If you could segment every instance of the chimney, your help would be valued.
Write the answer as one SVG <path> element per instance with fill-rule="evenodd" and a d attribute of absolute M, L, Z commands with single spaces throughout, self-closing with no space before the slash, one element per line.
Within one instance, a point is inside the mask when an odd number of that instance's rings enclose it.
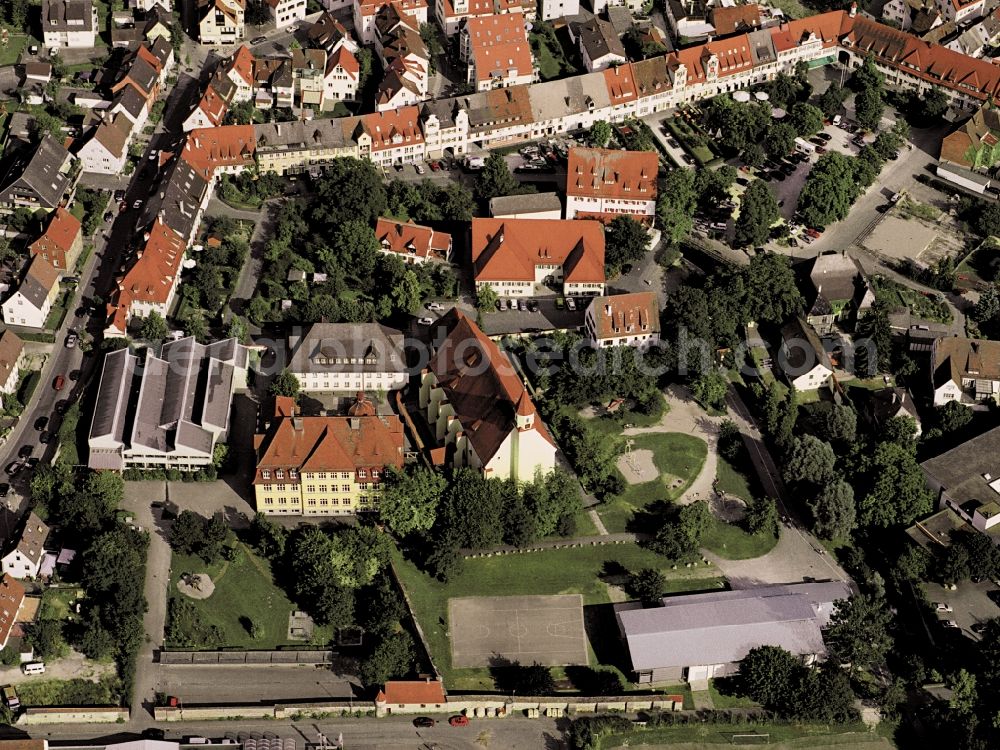
<path fill-rule="evenodd" d="M 303 429 L 303 421 L 301 417 L 296 416 L 292 418 L 292 426 L 294 431 L 301 432 Z"/>
<path fill-rule="evenodd" d="M 349 420 L 349 424 L 352 430 L 359 430 L 361 425 L 361 420 L 356 417 L 351 417 Z"/>
<path fill-rule="evenodd" d="M 850 7 L 849 10 L 849 17 L 855 17 L 857 13 L 857 4 L 856 2 L 852 2 Z"/>

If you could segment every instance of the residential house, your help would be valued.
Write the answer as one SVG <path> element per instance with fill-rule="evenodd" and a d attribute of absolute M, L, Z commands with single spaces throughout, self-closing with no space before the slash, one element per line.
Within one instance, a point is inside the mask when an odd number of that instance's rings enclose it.
<path fill-rule="evenodd" d="M 474 18 L 511 13 L 521 13 L 527 21 L 533 21 L 536 15 L 536 0 L 436 0 L 435 7 L 435 14 L 439 24 L 449 38 L 459 32 L 464 21 Z M 566 0 L 567 5 L 574 0 Z"/>
<path fill-rule="evenodd" d="M 428 21 L 427 13 L 428 7 L 427 0 L 352 0 L 353 6 L 354 30 L 362 44 L 373 44 L 377 38 L 375 23 L 377 15 L 388 5 L 395 5 L 398 13 L 411 16 L 418 26 Z"/>
<path fill-rule="evenodd" d="M 299 381 L 302 392 L 358 393 L 362 391 L 370 393 L 387 393 L 404 387 L 409 380 L 401 332 L 376 323 L 349 324 L 315 323 L 304 334 L 289 337 L 290 360 L 288 367 Z"/>
<path fill-rule="evenodd" d="M 590 72 L 602 71 L 610 67 L 626 63 L 627 59 L 624 47 L 610 22 L 595 16 L 588 21 L 581 23 L 570 24 L 570 35 L 578 46 L 584 66 Z"/>
<path fill-rule="evenodd" d="M 45 134 L 37 146 L 24 145 L 15 149 L 9 141 L 5 150 L 12 152 L 11 160 L 0 182 L 0 213 L 11 213 L 23 207 L 35 212 L 41 210 L 48 213 L 71 200 L 80 171 L 78 162 L 59 141 L 50 134 Z"/>
<path fill-rule="evenodd" d="M 356 54 L 360 48 L 351 36 L 346 27 L 329 12 L 323 12 L 310 26 L 306 32 L 307 46 L 311 48 L 322 48 L 331 56 L 339 47 L 346 47 L 352 54 Z"/>
<path fill-rule="evenodd" d="M 4 574 L 0 581 L 0 650 L 6 648 L 11 634 L 17 621 L 25 598 L 26 590 L 22 584 L 8 574 Z"/>
<path fill-rule="evenodd" d="M 427 97 L 431 59 L 415 18 L 403 12 L 396 3 L 381 8 L 375 18 L 376 41 L 375 48 L 383 64 L 384 76 L 376 95 L 376 110 L 385 111 L 414 105 Z"/>
<path fill-rule="evenodd" d="M 424 713 L 430 711 L 442 711 L 447 701 L 443 683 L 439 680 L 425 680 L 399 681 L 387 681 L 376 697 L 376 715 L 380 717 L 395 714 Z"/>
<path fill-rule="evenodd" d="M 716 36 L 721 37 L 752 31 L 762 26 L 762 20 L 760 10 L 760 6 L 755 3 L 748 3 L 739 5 L 730 6 L 716 5 L 711 8 L 708 15 L 708 21 L 714 29 Z"/>
<path fill-rule="evenodd" d="M 241 45 L 237 51 L 221 63 L 216 71 L 215 78 L 219 79 L 224 78 L 236 87 L 228 100 L 228 103 L 247 102 L 253 100 L 255 83 L 254 74 L 255 58 L 251 51 L 245 45 Z M 229 91 L 228 86 L 222 86 L 219 90 L 225 94 Z"/>
<path fill-rule="evenodd" d="M 466 314 L 454 308 L 440 319 L 431 341 L 439 343 L 420 379 L 419 404 L 436 444 L 431 450 L 431 459 L 435 464 L 468 467 L 481 472 L 485 477 L 529 481 L 539 473 L 546 474 L 556 466 L 556 445 L 509 358 Z"/>
<path fill-rule="evenodd" d="M 200 42 L 204 45 L 224 45 L 235 44 L 244 38 L 245 30 L 245 23 L 244 19 L 246 0 L 196 0 L 199 35 Z"/>
<path fill-rule="evenodd" d="M 129 155 L 128 147 L 133 133 L 133 122 L 123 112 L 109 115 L 103 114 L 78 151 L 77 155 L 85 172 L 104 174 L 122 174 Z"/>
<path fill-rule="evenodd" d="M 52 77 L 52 66 L 50 63 L 36 62 L 27 62 L 23 64 L 23 75 L 26 84 L 31 83 L 36 83 L 44 86 L 49 83 Z"/>
<path fill-rule="evenodd" d="M 949 170 L 952 165 L 975 171 L 988 170 L 1000 161 L 1000 113 L 991 105 L 983 105 L 974 112 L 972 116 L 954 131 L 943 138 L 941 144 L 939 172 L 942 167 Z"/>
<path fill-rule="evenodd" d="M 360 152 L 370 158 L 377 166 L 388 167 L 394 164 L 414 163 L 424 159 L 424 139 L 419 123 L 419 110 L 415 105 L 398 109 L 366 115 L 360 118 L 360 131 L 356 137 Z"/>
<path fill-rule="evenodd" d="M 596 296 L 604 293 L 605 283 L 604 255 L 605 247 L 603 227 L 599 222 L 589 221 L 498 219 L 472 219 L 471 246 L 473 270 L 477 290 L 489 285 L 499 297 L 534 297 L 537 286 L 545 284 L 560 285 L 565 296 Z"/>
<path fill-rule="evenodd" d="M 3 573 L 17 579 L 37 578 L 44 554 L 44 546 L 49 533 L 49 528 L 33 511 L 29 511 L 19 529 L 6 543 L 0 555 L 0 563 Z"/>
<path fill-rule="evenodd" d="M 254 126 L 256 141 L 255 156 L 259 170 L 274 172 L 281 175 L 310 172 L 318 174 L 328 164 L 338 157 L 360 157 L 359 146 L 352 136 L 360 127 L 358 118 L 327 119 L 308 121 L 258 124 Z"/>
<path fill-rule="evenodd" d="M 981 17 L 985 14 L 986 3 L 985 0 L 936 0 L 937 6 L 945 21 L 955 23 L 972 20 Z"/>
<path fill-rule="evenodd" d="M 333 109 L 338 101 L 354 101 L 357 97 L 358 87 L 360 80 L 360 64 L 350 49 L 347 44 L 340 44 L 328 57 L 324 80 L 325 95 L 324 100 L 324 106 L 328 109 Z"/>
<path fill-rule="evenodd" d="M 141 131 L 147 121 L 150 111 L 149 102 L 135 87 L 127 86 L 120 90 L 115 96 L 110 106 L 106 111 L 106 115 L 123 115 L 129 122 L 130 137 L 132 131 Z"/>
<path fill-rule="evenodd" d="M 666 11 L 665 15 L 674 39 L 695 40 L 705 38 L 714 34 L 715 30 L 709 21 L 709 8 L 706 0 L 667 0 L 665 7 Z"/>
<path fill-rule="evenodd" d="M 848 600 L 852 594 L 850 586 L 841 581 L 769 585 L 729 591 L 721 591 L 663 597 L 662 606 L 645 608 L 638 601 L 614 605 L 616 619 L 630 662 L 634 681 L 643 684 L 684 681 L 700 689 L 708 684 L 708 680 L 737 674 L 741 660 L 753 649 L 764 646 L 779 646 L 810 665 L 824 658 L 827 652 L 823 639 L 823 631 L 828 625 L 838 602 Z"/>
<path fill-rule="evenodd" d="M 550 21 L 559 18 L 577 16 L 580 12 L 580 0 L 540 0 L 540 12 L 543 21 Z"/>
<path fill-rule="evenodd" d="M 110 32 L 112 47 L 130 49 L 148 41 L 152 42 L 159 38 L 163 38 L 169 44 L 171 40 L 172 28 L 172 18 L 169 11 L 165 10 L 157 3 L 153 3 L 151 8 L 147 11 L 137 7 L 130 11 L 113 12 Z"/>
<path fill-rule="evenodd" d="M 932 343 L 930 364 L 934 406 L 941 406 L 953 400 L 975 407 L 981 406 L 986 402 L 1000 403 L 1000 341 L 980 340 L 954 336 L 938 338 Z"/>
<path fill-rule="evenodd" d="M 451 259 L 452 241 L 451 235 L 410 221 L 406 222 L 387 218 L 379 218 L 375 229 L 376 237 L 380 243 L 382 252 L 389 255 L 394 255 L 407 264 L 422 264 L 428 262 L 446 263 Z"/>
<path fill-rule="evenodd" d="M 911 32 L 915 35 L 920 36 L 944 24 L 944 19 L 938 5 L 935 0 L 889 0 L 882 8 L 882 18 L 902 30 Z"/>
<path fill-rule="evenodd" d="M 9 325 L 17 325 L 32 328 L 44 328 L 50 311 L 59 293 L 59 272 L 41 256 L 35 255 L 28 261 L 24 276 L 20 284 L 2 304 L 3 320 Z"/>
<path fill-rule="evenodd" d="M 277 398 L 274 419 L 265 433 L 256 435 L 257 467 L 253 482 L 256 511 L 271 515 L 312 515 L 335 516 L 377 511 L 383 482 L 389 469 L 402 469 L 404 441 L 402 421 L 396 415 L 380 416 L 363 393 L 359 393 L 347 416 L 300 416 L 295 413 L 293 400 L 281 397 Z"/>
<path fill-rule="evenodd" d="M 206 89 L 203 95 L 182 125 L 184 132 L 199 128 L 217 127 L 223 124 L 228 110 L 229 103 L 238 88 L 230 81 L 226 79 L 221 81 L 213 81 Z M 222 94 L 218 93 L 221 88 Z"/>
<path fill-rule="evenodd" d="M 568 150 L 565 219 L 594 218 L 607 222 L 620 215 L 627 215 L 645 223 L 651 223 L 656 211 L 658 160 L 656 152 L 646 152 L 574 147 Z"/>
<path fill-rule="evenodd" d="M 294 91 L 300 107 L 320 110 L 324 109 L 326 86 L 325 78 L 327 66 L 327 53 L 321 49 L 305 49 L 297 48 L 292 51 L 292 61 L 291 66 Z"/>
<path fill-rule="evenodd" d="M 869 422 L 875 427 L 880 428 L 891 419 L 898 417 L 909 417 L 913 419 L 916 426 L 915 436 L 919 437 L 922 431 L 920 417 L 909 390 L 902 387 L 888 387 L 870 392 L 865 408 L 864 413 Z"/>
<path fill-rule="evenodd" d="M 781 329 L 782 342 L 778 357 L 779 368 L 788 380 L 799 392 L 814 391 L 829 384 L 834 372 L 833 365 L 817 333 L 803 318 L 796 316 L 787 322 Z"/>
<path fill-rule="evenodd" d="M 875 292 L 858 261 L 845 253 L 830 252 L 818 255 L 814 260 L 809 276 L 812 287 L 811 303 L 806 314 L 806 321 L 821 336 L 832 334 L 837 323 L 851 327 L 860 315 L 871 308 L 875 301 Z"/>
<path fill-rule="evenodd" d="M 188 166 L 192 167 L 206 180 L 215 181 L 223 174 L 237 174 L 255 166 L 254 155 L 256 147 L 256 135 L 253 125 L 229 125 L 215 128 L 197 129 L 189 132 L 180 153 L 183 160 Z"/>
<path fill-rule="evenodd" d="M 460 58 L 467 63 L 467 82 L 473 84 L 478 91 L 530 83 L 535 77 L 531 50 L 528 42 L 525 17 L 520 12 L 470 18 L 463 22 L 460 33 Z"/>
<path fill-rule="evenodd" d="M 1000 475 L 1000 427 L 996 427 L 936 457 L 921 463 L 928 486 L 934 493 L 939 508 L 953 511 L 967 524 L 979 532 L 984 533 L 995 543 L 1000 532 Z"/>
<path fill-rule="evenodd" d="M 39 256 L 50 264 L 58 271 L 64 273 L 74 268 L 83 246 L 82 226 L 79 220 L 64 208 L 58 207 L 52 214 L 42 235 L 31 244 L 28 249 L 31 256 Z"/>
<path fill-rule="evenodd" d="M 306 16 L 306 0 L 266 0 L 272 20 L 275 22 L 276 28 L 282 28 L 298 21 L 304 20 Z"/>
<path fill-rule="evenodd" d="M 99 29 L 97 11 L 92 0 L 42 0 L 41 21 L 44 46 L 48 48 L 71 48 L 94 49 L 97 35 Z"/>
<path fill-rule="evenodd" d="M 26 358 L 23 341 L 11 330 L 5 329 L 0 335 L 0 407 L 7 396 L 16 396 L 20 373 L 26 363 Z"/>
<path fill-rule="evenodd" d="M 585 312 L 584 326 L 588 343 L 595 348 L 605 348 L 615 346 L 629 346 L 640 349 L 646 349 L 660 343 L 660 322 L 658 296 L 653 291 L 594 297 Z"/>
<path fill-rule="evenodd" d="M 126 4 L 138 9 L 149 11 L 159 8 L 169 14 L 173 11 L 173 0 L 129 0 Z"/>
<path fill-rule="evenodd" d="M 559 219 L 563 217 L 563 208 L 558 194 L 553 192 L 508 196 L 499 196 L 491 199 L 489 205 L 491 217 L 505 219 Z"/>
<path fill-rule="evenodd" d="M 631 13 L 639 13 L 643 8 L 643 0 L 590 0 L 591 7 L 595 15 L 605 14 L 614 7 L 624 7 Z"/>
<path fill-rule="evenodd" d="M 246 387 L 248 350 L 233 338 L 204 345 L 188 337 L 163 344 L 158 356 L 151 348 L 141 358 L 126 348 L 105 355 L 88 441 L 89 448 L 88 465 L 91 469 L 121 471 L 130 468 L 197 470 L 212 465 L 215 446 L 227 440 L 233 393 Z"/>

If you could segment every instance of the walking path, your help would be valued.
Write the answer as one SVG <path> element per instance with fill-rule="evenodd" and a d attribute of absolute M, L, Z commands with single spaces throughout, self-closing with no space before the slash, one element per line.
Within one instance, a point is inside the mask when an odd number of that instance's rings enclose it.
<path fill-rule="evenodd" d="M 587 511 L 599 535 L 608 537 L 609 533 L 604 525 L 602 520 L 595 509 L 592 508 Z"/>

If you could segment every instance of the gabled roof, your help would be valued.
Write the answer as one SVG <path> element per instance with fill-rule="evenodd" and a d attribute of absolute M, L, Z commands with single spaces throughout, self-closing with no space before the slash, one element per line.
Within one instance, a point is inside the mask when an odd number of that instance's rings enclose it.
<path fill-rule="evenodd" d="M 385 683 L 384 689 L 379 691 L 376 701 L 398 705 L 438 705 L 446 702 L 443 684 L 439 681 L 392 681 Z"/>
<path fill-rule="evenodd" d="M 30 188 L 39 198 L 39 206 L 55 208 L 59 204 L 69 185 L 69 176 L 63 169 L 63 165 L 72 158 L 65 147 L 50 134 L 45 134 L 36 148 L 27 147 L 18 151 L 2 181 L 3 188 L 0 194 L 8 192 L 17 185 L 19 193 L 22 187 Z"/>
<path fill-rule="evenodd" d="M 833 367 L 827 352 L 814 328 L 810 325 L 800 316 L 795 316 L 782 326 L 781 331 L 782 340 L 787 348 L 787 365 L 791 371 L 800 371 L 807 366 L 811 367 L 821 365 L 832 371 Z"/>
<path fill-rule="evenodd" d="M 655 152 L 628 151 L 592 148 L 572 147 L 568 155 L 566 193 L 574 196 L 655 201 L 658 158 Z"/>
<path fill-rule="evenodd" d="M 186 246 L 183 238 L 165 224 L 158 218 L 151 227 L 149 235 L 133 263 L 119 283 L 122 301 L 126 306 L 139 301 L 165 305 L 178 275 Z"/>
<path fill-rule="evenodd" d="M 655 292 L 640 292 L 635 293 L 596 297 L 590 302 L 589 311 L 594 321 L 597 340 L 610 339 L 631 335 L 660 333 L 659 306 Z"/>
<path fill-rule="evenodd" d="M 728 7 L 718 6 L 712 8 L 709 14 L 709 21 L 713 25 L 718 36 L 725 36 L 736 33 L 749 31 L 759 27 L 761 23 L 760 8 L 756 3 Z"/>
<path fill-rule="evenodd" d="M 846 302 L 857 298 L 860 285 L 866 284 L 864 272 L 857 260 L 843 253 L 833 252 L 818 255 L 814 260 L 810 272 L 810 279 L 816 292 L 831 302 Z"/>
<path fill-rule="evenodd" d="M 329 51 L 342 40 L 349 37 L 346 27 L 331 14 L 327 11 L 323 11 L 318 18 L 308 29 L 306 35 L 311 46 L 324 48 Z"/>
<path fill-rule="evenodd" d="M 256 135 L 253 125 L 231 125 L 218 127 L 193 129 L 187 135 L 181 155 L 184 160 L 193 167 L 199 170 L 206 179 L 210 179 L 213 171 L 217 168 L 239 166 L 249 166 L 253 164 L 253 157 L 256 147 Z"/>
<path fill-rule="evenodd" d="M 44 545 L 49 533 L 49 528 L 33 511 L 29 511 L 17 535 L 10 539 L 4 549 L 3 556 L 8 555 L 15 550 L 30 561 L 35 567 L 39 564 L 44 553 Z"/>
<path fill-rule="evenodd" d="M 548 443 L 554 443 L 507 355 L 498 348 L 464 312 L 454 308 L 439 320 L 439 328 L 431 340 L 441 342 L 427 367 L 436 376 L 438 386 L 443 389 L 477 455 L 484 465 L 489 462 L 512 431 L 516 429 L 515 415 L 534 415 L 533 427 Z"/>
<path fill-rule="evenodd" d="M 5 329 L 0 336 L 0 384 L 4 384 L 7 382 L 17 366 L 18 360 L 23 352 L 24 346 L 23 341 L 14 333 L 9 329 Z"/>
<path fill-rule="evenodd" d="M 477 46 L 472 49 L 472 58 L 474 63 L 477 82 L 484 82 L 496 78 L 519 77 L 530 76 L 533 71 L 533 64 L 530 46 L 526 39 L 522 41 L 501 43 L 488 46 Z"/>
<path fill-rule="evenodd" d="M 330 56 L 328 60 L 326 73 L 328 75 L 339 67 L 353 78 L 357 78 L 360 71 L 360 66 L 356 58 L 344 45 L 336 49 Z"/>
<path fill-rule="evenodd" d="M 81 222 L 68 211 L 60 206 L 52 214 L 48 225 L 42 235 L 32 243 L 31 248 L 32 252 L 49 247 L 57 248 L 65 253 L 71 250 L 73 244 L 79 236 L 81 231 Z"/>
<path fill-rule="evenodd" d="M 588 21 L 575 26 L 575 30 L 580 46 L 587 54 L 591 61 L 596 61 L 609 55 L 619 57 L 623 60 L 627 59 L 624 48 L 611 23 L 595 16 Z"/>
<path fill-rule="evenodd" d="M 387 218 L 379 218 L 375 230 L 377 238 L 384 250 L 406 256 L 413 256 L 426 259 L 431 258 L 445 261 L 451 245 L 451 236 L 442 232 L 435 232 L 432 228 L 416 224 L 412 221 L 404 222 Z"/>
<path fill-rule="evenodd" d="M 253 79 L 254 57 L 252 53 L 245 45 L 241 45 L 239 49 L 225 62 L 223 63 L 223 67 L 227 75 L 234 74 L 248 86 L 252 85 Z"/>
<path fill-rule="evenodd" d="M 23 279 L 17 291 L 36 309 L 41 310 L 49 294 L 58 283 L 59 273 L 53 266 L 40 255 L 34 255 L 30 259 Z"/>
<path fill-rule="evenodd" d="M 497 219 L 475 218 L 472 222 L 472 259 L 476 282 L 509 281 L 535 281 L 535 265 L 559 265 L 563 267 L 565 283 L 605 283 L 604 265 L 605 243 L 603 228 L 599 222 L 582 220 Z"/>
<path fill-rule="evenodd" d="M 1000 381 L 1000 341 L 949 336 L 936 339 L 932 347 L 931 364 L 935 388 L 949 379 L 960 386 L 965 379 L 979 380 Z"/>
<path fill-rule="evenodd" d="M 403 374 L 406 370 L 403 336 L 401 332 L 378 323 L 314 323 L 298 341 L 291 341 L 293 352 L 288 366 L 292 373 L 388 372 Z"/>
<path fill-rule="evenodd" d="M 132 132 L 133 122 L 121 113 L 116 113 L 110 119 L 106 119 L 98 125 L 91 138 L 98 143 L 110 154 L 117 158 L 122 158 L 125 154 L 128 143 Z"/>
<path fill-rule="evenodd" d="M 23 585 L 8 574 L 4 574 L 0 582 L 0 645 L 6 645 L 14 625 L 25 596 L 26 591 Z"/>
<path fill-rule="evenodd" d="M 361 118 L 362 128 L 372 139 L 372 151 L 377 151 L 422 143 L 424 139 L 423 134 L 419 126 L 419 109 L 415 106 L 406 106 L 398 109 L 366 115 Z"/>

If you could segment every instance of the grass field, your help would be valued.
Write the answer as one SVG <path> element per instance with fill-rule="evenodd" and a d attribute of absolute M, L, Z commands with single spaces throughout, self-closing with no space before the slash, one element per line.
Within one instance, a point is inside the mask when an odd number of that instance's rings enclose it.
<path fill-rule="evenodd" d="M 101 679 L 98 683 L 83 679 L 27 681 L 17 685 L 18 696 L 23 706 L 94 705 L 116 705 L 117 677 L 110 676 Z"/>
<path fill-rule="evenodd" d="M 752 499 L 753 493 L 746 475 L 736 465 L 720 455 L 717 462 L 717 477 L 718 489 L 722 492 L 734 495 L 746 501 Z"/>
<path fill-rule="evenodd" d="M 750 559 L 759 557 L 771 551 L 777 543 L 778 537 L 768 534 L 751 535 L 738 526 L 721 520 L 713 516 L 713 524 L 704 535 L 701 546 L 726 559 Z"/>
<path fill-rule="evenodd" d="M 285 594 L 273 581 L 268 562 L 253 554 L 243 543 L 236 543 L 240 553 L 235 562 L 222 561 L 208 566 L 200 558 L 174 554 L 171 565 L 170 597 L 181 597 L 176 585 L 184 573 L 208 573 L 215 585 L 214 593 L 206 600 L 186 599 L 193 603 L 206 626 L 216 626 L 222 631 L 224 646 L 257 649 L 267 649 L 290 643 L 305 645 L 302 641 L 289 641 L 287 637 L 288 615 L 295 607 Z M 260 628 L 260 638 L 251 638 L 241 619 L 252 617 Z M 332 631 L 328 628 L 316 628 L 313 643 L 326 643 L 332 638 Z"/>
<path fill-rule="evenodd" d="M 604 750 L 638 746 L 668 750 L 702 750 L 733 745 L 732 736 L 742 734 L 769 734 L 767 747 L 788 750 L 795 748 L 807 748 L 811 750 L 828 750 L 835 748 L 842 750 L 859 747 L 869 750 L 890 750 L 896 746 L 885 737 L 869 732 L 863 724 L 837 725 L 703 725 L 672 727 L 636 731 L 625 735 L 609 735 L 599 745 Z"/>
<path fill-rule="evenodd" d="M 599 577 L 608 561 L 632 570 L 648 567 L 660 569 L 668 579 L 668 593 L 718 588 L 721 582 L 706 568 L 671 570 L 666 559 L 633 544 L 623 544 L 550 550 L 520 555 L 465 560 L 463 571 L 446 584 L 425 574 L 397 551 L 394 556 L 394 565 L 411 602 L 414 613 L 429 644 L 434 662 L 451 688 L 461 690 L 493 688 L 487 669 L 452 669 L 448 634 L 447 601 L 454 597 L 565 594 L 582 594 L 585 605 L 604 604 L 611 602 L 608 587 Z"/>
<path fill-rule="evenodd" d="M 39 620 L 68 620 L 74 617 L 71 607 L 80 597 L 82 590 L 74 587 L 69 588 L 48 588 L 44 591 L 38 617 Z"/>
<path fill-rule="evenodd" d="M 880 277 L 874 281 L 876 297 L 887 302 L 894 308 L 908 308 L 915 316 L 932 321 L 947 324 L 952 323 L 952 314 L 946 303 L 925 295 L 918 291 L 909 288 L 890 279 Z"/>
<path fill-rule="evenodd" d="M 659 479 L 639 484 L 629 485 L 623 493 L 609 502 L 598 507 L 598 511 L 608 531 L 612 533 L 625 531 L 635 512 L 658 500 L 672 500 L 683 494 L 697 476 L 703 465 L 707 454 L 707 445 L 702 439 L 680 433 L 656 433 L 637 436 L 633 438 L 632 450 L 652 450 L 653 460 L 661 475 Z M 678 486 L 671 486 L 675 479 L 682 480 Z"/>
<path fill-rule="evenodd" d="M 716 709 L 741 708 L 757 707 L 758 704 L 747 698 L 720 693 L 717 688 L 715 680 L 709 680 L 709 691 L 714 705 Z"/>

